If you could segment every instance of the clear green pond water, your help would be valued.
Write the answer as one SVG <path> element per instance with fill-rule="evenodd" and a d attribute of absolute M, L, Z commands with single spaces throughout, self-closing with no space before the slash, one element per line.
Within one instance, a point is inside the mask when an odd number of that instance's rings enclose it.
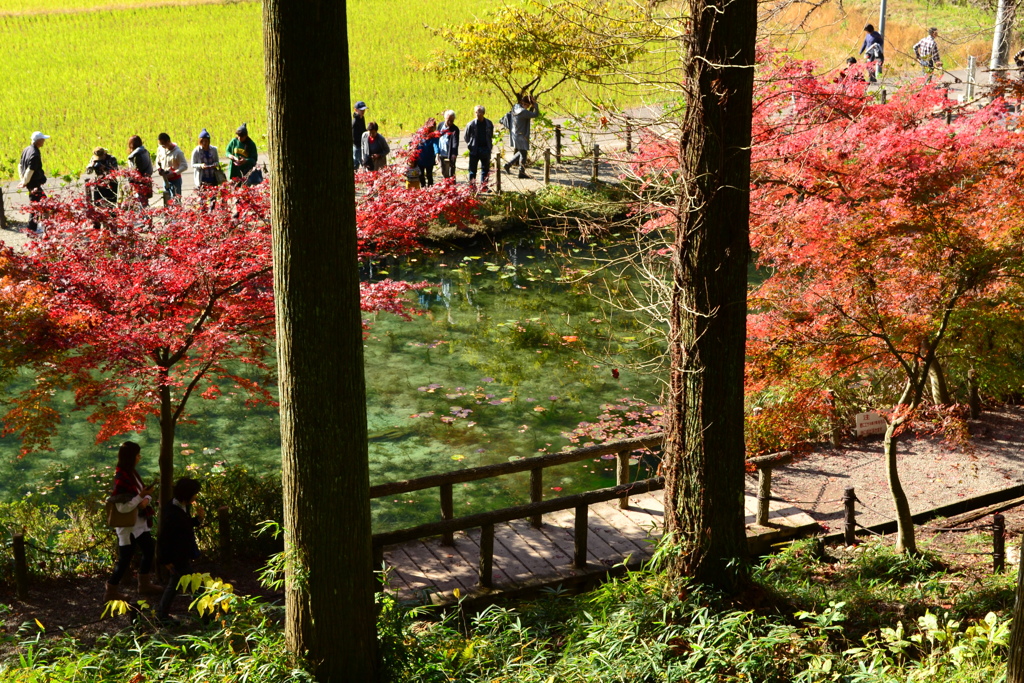
<path fill-rule="evenodd" d="M 643 358 L 648 333 L 641 321 L 610 307 L 575 279 L 618 248 L 613 245 L 557 244 L 519 237 L 494 246 L 452 249 L 381 265 L 365 276 L 430 282 L 431 288 L 413 295 L 424 313 L 407 322 L 385 314 L 375 319 L 365 345 L 372 484 L 562 450 L 570 442 L 564 434 L 600 415 L 604 406 L 628 399 L 657 403 L 660 386 L 653 376 L 630 373 L 625 361 Z M 223 460 L 270 472 L 278 470 L 280 444 L 276 412 L 268 408 L 247 408 L 242 397 L 228 387 L 217 401 L 191 400 L 192 422 L 178 426 L 178 466 Z M 12 438 L 0 439 L 0 495 L 8 499 L 21 496 L 48 481 L 65 480 L 64 493 L 70 495 L 89 469 L 114 463 L 117 442 L 95 445 L 96 428 L 79 413 L 69 412 L 53 445 L 55 451 L 18 457 L 18 442 Z M 456 487 L 457 515 L 528 501 L 528 474 Z M 374 502 L 375 529 L 384 530 L 438 518 L 437 489 Z M 600 460 L 545 471 L 548 496 L 562 495 L 614 480 L 613 462 Z M 158 431 L 155 424 L 146 433 L 126 436 L 143 443 L 145 471 L 154 472 Z M 615 286 L 630 287 L 634 284 L 620 278 Z"/>

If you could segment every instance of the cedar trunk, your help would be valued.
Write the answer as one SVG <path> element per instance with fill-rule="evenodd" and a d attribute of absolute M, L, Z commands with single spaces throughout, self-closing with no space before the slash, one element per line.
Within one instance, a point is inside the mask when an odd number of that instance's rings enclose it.
<path fill-rule="evenodd" d="M 290 651 L 306 657 L 319 681 L 365 683 L 376 680 L 376 644 L 365 392 L 350 127 L 344 124 L 350 109 L 346 3 L 311 0 L 264 0 L 263 9 L 271 188 L 278 364 L 280 387 L 285 540 L 289 556 L 286 595 L 286 640 Z"/>
<path fill-rule="evenodd" d="M 681 551 L 673 562 L 670 572 L 729 589 L 738 576 L 729 567 L 746 553 L 744 518 L 744 377 L 747 276 L 749 252 L 749 204 L 752 97 L 757 9 L 756 0 L 689 0 L 692 23 L 685 64 L 686 108 L 680 145 L 680 165 L 683 170 L 677 196 L 678 205 L 669 342 L 670 361 L 669 420 L 665 449 L 666 511 L 668 529 Z"/>
<path fill-rule="evenodd" d="M 1006 683 L 1024 683 L 1024 562 L 1020 562 L 1018 566 L 1018 573 L 1011 627 L 1011 634 L 1009 646 Z"/>

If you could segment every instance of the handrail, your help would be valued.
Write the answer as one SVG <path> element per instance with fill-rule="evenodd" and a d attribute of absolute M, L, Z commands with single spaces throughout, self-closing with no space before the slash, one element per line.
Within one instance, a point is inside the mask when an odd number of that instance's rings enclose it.
<path fill-rule="evenodd" d="M 582 493 L 490 511 L 478 513 L 457 518 L 422 524 L 411 528 L 373 534 L 373 544 L 375 548 L 402 543 L 479 527 L 513 521 L 541 514 L 547 514 L 573 508 L 582 505 L 586 506 L 619 498 L 664 489 L 664 477 L 655 477 L 628 484 L 594 490 Z"/>
<path fill-rule="evenodd" d="M 662 489 L 666 486 L 663 477 L 656 477 L 636 482 L 518 506 L 420 525 L 416 527 L 373 535 L 374 565 L 380 567 L 383 562 L 383 550 L 385 546 L 418 540 L 430 536 L 442 535 L 446 539 L 451 539 L 454 532 L 480 527 L 481 531 L 479 542 L 480 554 L 478 569 L 478 584 L 485 589 L 493 588 L 493 572 L 495 525 L 525 518 L 537 519 L 543 514 L 570 509 L 575 509 L 573 540 L 573 566 L 578 569 L 587 568 L 588 527 L 589 505 Z"/>
<path fill-rule="evenodd" d="M 649 448 L 661 444 L 665 434 L 661 433 L 650 436 L 623 440 L 542 456 L 535 456 L 509 462 L 464 469 L 407 480 L 370 486 L 370 495 L 371 499 L 436 487 L 441 485 L 467 482 L 550 467 L 615 453 L 627 452 L 640 448 Z"/>

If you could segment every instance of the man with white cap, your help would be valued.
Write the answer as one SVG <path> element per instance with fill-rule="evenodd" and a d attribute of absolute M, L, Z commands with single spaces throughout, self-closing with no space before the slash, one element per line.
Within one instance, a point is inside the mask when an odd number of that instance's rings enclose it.
<path fill-rule="evenodd" d="M 41 148 L 50 137 L 39 131 L 32 133 L 32 144 L 24 149 L 20 158 L 19 171 L 20 178 L 19 187 L 29 190 L 29 201 L 35 203 L 46 197 L 43 187 L 47 179 L 43 170 Z M 36 234 L 41 234 L 42 230 L 32 214 L 28 223 L 28 229 Z"/>
<path fill-rule="evenodd" d="M 357 101 L 354 106 L 352 123 L 353 163 L 353 169 L 357 170 L 363 163 L 361 144 L 363 134 L 367 132 L 365 113 L 367 106 L 364 101 Z"/>

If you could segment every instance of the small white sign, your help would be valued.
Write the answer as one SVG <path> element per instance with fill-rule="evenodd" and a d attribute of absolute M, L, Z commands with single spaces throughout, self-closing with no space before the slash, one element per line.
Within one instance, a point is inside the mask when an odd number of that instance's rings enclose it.
<path fill-rule="evenodd" d="M 888 426 L 885 418 L 875 411 L 870 411 L 863 413 L 855 414 L 855 432 L 857 436 L 862 436 L 878 434 L 884 434 Z"/>

